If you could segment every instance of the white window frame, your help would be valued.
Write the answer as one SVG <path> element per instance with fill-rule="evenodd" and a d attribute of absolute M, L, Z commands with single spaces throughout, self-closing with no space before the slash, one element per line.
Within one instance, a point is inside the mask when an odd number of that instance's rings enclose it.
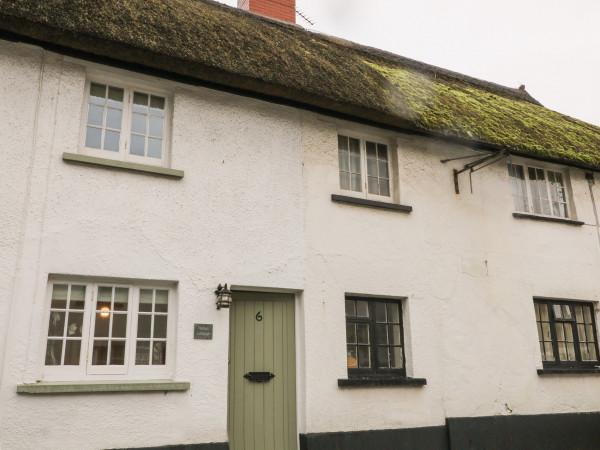
<path fill-rule="evenodd" d="M 172 120 L 171 116 L 173 96 L 173 92 L 165 89 L 159 85 L 127 76 L 111 76 L 101 75 L 91 72 L 86 79 L 81 117 L 79 148 L 81 154 L 96 157 L 161 167 L 170 167 L 170 148 Z M 121 127 L 121 135 L 119 151 L 115 151 L 86 147 L 86 141 L 88 110 L 90 89 L 92 83 L 96 83 L 124 89 L 124 100 Z M 146 156 L 134 155 L 129 152 L 131 135 L 133 91 L 145 94 L 165 97 L 165 103 L 163 133 L 163 150 L 160 159 Z"/>
<path fill-rule="evenodd" d="M 511 200 L 513 204 L 513 209 L 515 213 L 528 214 L 543 217 L 571 220 L 576 220 L 575 210 L 573 204 L 572 192 L 570 178 L 567 168 L 537 163 L 538 164 L 529 164 L 524 161 L 514 160 L 516 161 L 509 161 L 507 165 L 507 173 L 509 180 L 509 186 L 513 181 L 509 171 L 510 166 L 522 166 L 524 173 L 524 179 L 528 205 L 528 210 L 524 211 L 517 209 L 514 203 L 513 195 L 511 190 Z M 549 204 L 550 214 L 538 213 L 534 211 L 533 194 L 531 183 L 529 176 L 529 169 L 540 170 L 544 172 L 546 192 Z M 548 175 L 548 171 L 562 174 L 563 186 L 565 193 L 565 201 L 567 217 L 553 214 L 552 198 L 550 189 Z"/>
<path fill-rule="evenodd" d="M 38 379 L 49 381 L 120 380 L 173 379 L 173 373 L 176 344 L 177 291 L 175 282 L 154 282 L 101 277 L 97 279 L 86 277 L 71 277 L 59 276 L 49 278 L 46 293 L 46 301 L 42 327 L 43 331 L 38 369 Z M 79 359 L 79 365 L 45 365 L 53 288 L 53 284 L 86 285 L 85 302 L 83 313 L 82 335 Z M 91 360 L 93 351 L 95 315 L 99 286 L 124 287 L 129 288 L 129 296 L 125 354 L 125 365 L 92 365 Z M 135 365 L 140 289 L 168 290 L 167 330 L 166 343 L 166 356 L 164 365 Z"/>
<path fill-rule="evenodd" d="M 367 199 L 389 203 L 399 203 L 398 183 L 397 154 L 397 146 L 394 140 L 375 136 L 371 134 L 361 133 L 344 129 L 338 129 L 336 137 L 336 161 L 337 170 L 336 174 L 337 188 L 337 193 L 341 195 Z M 339 180 L 340 167 L 339 162 L 339 158 L 338 135 L 360 140 L 361 182 L 361 191 L 354 191 L 350 189 L 342 189 Z M 368 193 L 367 157 L 366 146 L 367 141 L 377 144 L 382 144 L 387 146 L 388 154 L 388 166 L 389 184 L 390 196 L 385 196 Z"/>

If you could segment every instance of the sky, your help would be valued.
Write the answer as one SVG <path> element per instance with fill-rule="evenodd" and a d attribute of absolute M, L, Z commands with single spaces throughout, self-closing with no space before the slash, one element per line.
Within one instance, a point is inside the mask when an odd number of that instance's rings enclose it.
<path fill-rule="evenodd" d="M 297 24 L 312 30 L 336 36 L 488 81 L 515 88 L 524 84 L 528 92 L 547 108 L 600 126 L 600 81 L 595 78 L 600 76 L 600 3 L 596 0 L 459 0 L 297 0 L 296 7 L 314 21 L 312 26 L 297 16 Z M 237 0 L 220 0 L 226 4 L 237 7 Z"/>

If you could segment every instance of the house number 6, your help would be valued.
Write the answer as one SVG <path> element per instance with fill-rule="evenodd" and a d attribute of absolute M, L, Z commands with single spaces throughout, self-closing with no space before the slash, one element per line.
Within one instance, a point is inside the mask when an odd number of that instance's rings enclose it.
<path fill-rule="evenodd" d="M 263 319 L 262 314 L 261 316 L 261 311 L 259 311 L 256 315 L 255 317 L 257 321 L 262 321 Z"/>

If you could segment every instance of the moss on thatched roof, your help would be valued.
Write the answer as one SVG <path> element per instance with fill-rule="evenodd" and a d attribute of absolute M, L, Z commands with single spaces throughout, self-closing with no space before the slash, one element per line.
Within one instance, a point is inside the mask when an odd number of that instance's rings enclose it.
<path fill-rule="evenodd" d="M 55 48 L 63 48 L 163 71 L 220 86 L 273 97 L 390 127 L 415 131 L 436 136 L 593 168 L 600 169 L 600 128 L 546 109 L 522 90 L 508 88 L 478 80 L 384 52 L 277 22 L 207 0 L 0 0 L 0 30 Z"/>

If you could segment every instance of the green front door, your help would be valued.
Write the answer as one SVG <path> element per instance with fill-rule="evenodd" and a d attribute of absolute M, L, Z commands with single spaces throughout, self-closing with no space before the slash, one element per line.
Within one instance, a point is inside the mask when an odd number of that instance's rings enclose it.
<path fill-rule="evenodd" d="M 228 392 L 228 436 L 231 450 L 293 450 L 297 449 L 296 422 L 296 396 L 294 295 L 287 294 L 241 292 L 234 292 L 230 313 L 229 385 Z"/>

